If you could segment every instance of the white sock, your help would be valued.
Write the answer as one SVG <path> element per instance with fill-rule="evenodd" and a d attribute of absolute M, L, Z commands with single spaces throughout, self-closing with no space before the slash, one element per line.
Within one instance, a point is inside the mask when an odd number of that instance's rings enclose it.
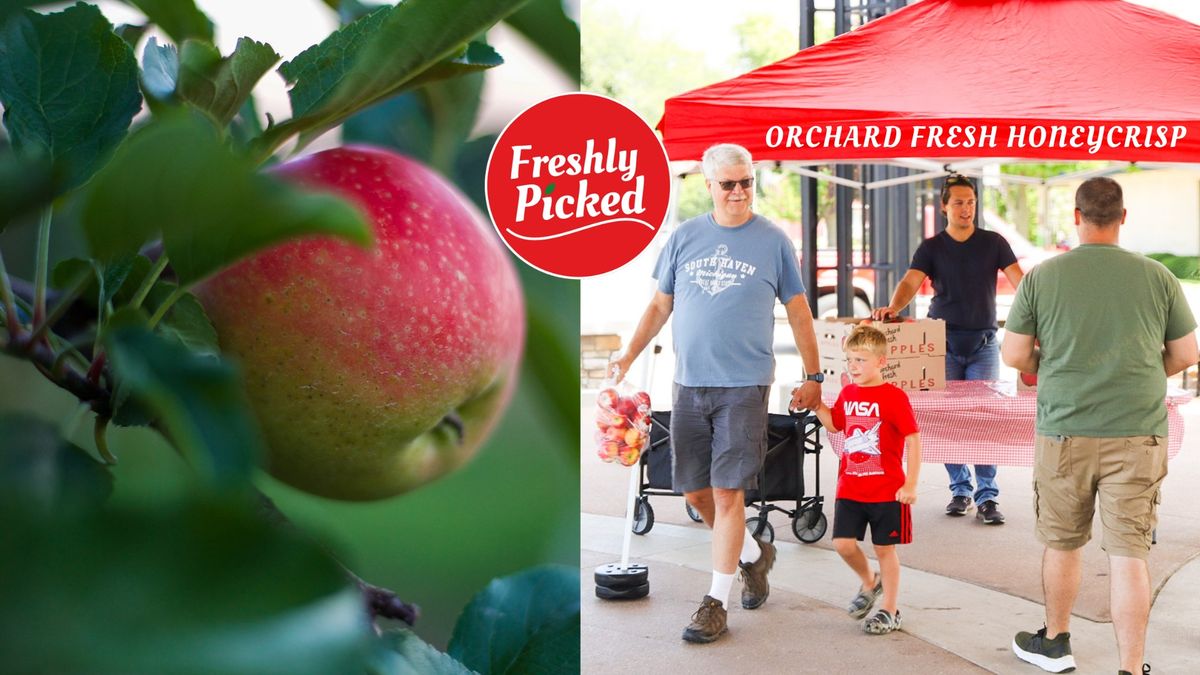
<path fill-rule="evenodd" d="M 711 586 L 708 595 L 721 602 L 723 607 L 728 607 L 728 598 L 736 574 L 726 574 L 720 573 L 714 570 Z"/>
<path fill-rule="evenodd" d="M 745 534 L 741 552 L 739 558 L 740 561 L 748 564 L 756 562 L 761 556 L 761 549 L 757 542 L 749 530 Z"/>

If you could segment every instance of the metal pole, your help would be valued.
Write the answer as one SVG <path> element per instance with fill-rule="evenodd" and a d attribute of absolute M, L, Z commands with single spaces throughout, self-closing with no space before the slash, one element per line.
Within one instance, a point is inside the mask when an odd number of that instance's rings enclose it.
<path fill-rule="evenodd" d="M 808 177 L 800 177 L 800 189 L 802 224 L 802 267 L 803 281 L 808 294 L 808 299 L 811 311 L 816 317 L 819 292 L 817 278 L 818 253 L 819 245 L 817 238 L 818 210 L 817 179 Z"/>
<path fill-rule="evenodd" d="M 852 203 L 854 195 L 851 188 L 841 184 L 835 187 L 836 201 L 837 265 L 837 298 L 838 316 L 846 317 L 852 315 L 853 286 L 852 282 L 853 268 L 853 218 Z M 835 171 L 838 176 L 852 181 L 855 172 L 853 165 L 838 164 Z"/>

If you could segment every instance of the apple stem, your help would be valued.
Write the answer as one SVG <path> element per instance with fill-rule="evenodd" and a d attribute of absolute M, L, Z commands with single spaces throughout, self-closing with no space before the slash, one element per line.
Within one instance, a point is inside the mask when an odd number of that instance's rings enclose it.
<path fill-rule="evenodd" d="M 450 427 L 457 433 L 458 441 L 461 444 L 465 436 L 465 429 L 463 421 L 456 411 L 451 411 L 442 418 L 440 423 Z"/>
<path fill-rule="evenodd" d="M 167 255 L 163 251 L 155 262 L 153 267 L 143 280 L 130 302 L 130 306 L 134 308 L 139 308 L 167 266 L 169 262 Z"/>

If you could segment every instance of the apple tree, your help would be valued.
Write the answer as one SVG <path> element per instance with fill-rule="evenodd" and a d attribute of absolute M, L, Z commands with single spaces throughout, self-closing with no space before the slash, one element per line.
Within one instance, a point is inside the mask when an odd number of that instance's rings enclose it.
<path fill-rule="evenodd" d="M 115 26 L 95 5 L 0 1 L 0 514 L 0 663 L 14 672 L 443 673 L 566 672 L 579 669 L 578 498 L 577 287 L 514 263 L 480 214 L 484 165 L 495 135 L 473 136 L 485 72 L 505 65 L 486 37 L 499 21 L 527 37 L 569 77 L 578 82 L 578 30 L 557 0 L 406 0 L 395 5 L 325 0 L 341 25 L 317 44 L 287 59 L 250 35 L 222 54 L 213 21 L 191 0 L 126 0 L 144 20 Z M 286 84 L 292 112 L 285 120 L 259 114 L 254 89 L 275 76 Z M 313 141 L 333 136 L 348 146 L 312 153 Z"/>

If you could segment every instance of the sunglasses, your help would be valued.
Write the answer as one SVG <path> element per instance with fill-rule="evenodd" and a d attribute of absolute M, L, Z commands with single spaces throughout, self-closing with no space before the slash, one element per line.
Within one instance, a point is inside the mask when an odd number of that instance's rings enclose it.
<path fill-rule="evenodd" d="M 971 189 L 973 193 L 977 191 L 973 182 L 967 177 L 961 174 L 949 174 L 944 181 L 941 191 L 941 200 L 944 205 L 948 201 L 951 187 L 967 187 Z"/>
<path fill-rule="evenodd" d="M 727 192 L 733 190 L 738 184 L 745 190 L 751 189 L 754 183 L 753 177 L 736 180 L 718 181 L 718 184 L 722 190 Z"/>

